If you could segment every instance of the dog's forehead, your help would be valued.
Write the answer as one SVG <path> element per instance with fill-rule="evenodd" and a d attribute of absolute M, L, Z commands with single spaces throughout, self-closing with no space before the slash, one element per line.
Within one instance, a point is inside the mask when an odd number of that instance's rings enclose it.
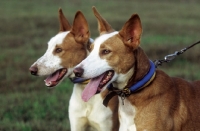
<path fill-rule="evenodd" d="M 101 43 L 102 44 L 108 39 L 112 37 L 117 34 L 119 33 L 116 31 L 108 34 L 104 34 L 100 36 L 97 38 L 96 39 L 94 42 L 94 50 L 97 51 L 100 47 Z"/>
<path fill-rule="evenodd" d="M 65 32 L 62 32 L 51 38 L 49 42 L 48 41 L 48 46 L 55 46 L 59 44 L 63 44 L 62 43 L 64 39 L 67 35 L 69 32 L 69 31 Z"/>

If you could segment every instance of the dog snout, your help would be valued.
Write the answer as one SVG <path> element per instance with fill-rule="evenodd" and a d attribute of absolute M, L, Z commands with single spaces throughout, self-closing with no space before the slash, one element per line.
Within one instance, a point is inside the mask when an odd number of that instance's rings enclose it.
<path fill-rule="evenodd" d="M 29 69 L 30 73 L 33 75 L 37 75 L 38 70 L 37 66 L 31 66 Z"/>
<path fill-rule="evenodd" d="M 73 71 L 76 77 L 81 77 L 83 75 L 84 69 L 80 67 L 78 67 L 73 70 Z"/>

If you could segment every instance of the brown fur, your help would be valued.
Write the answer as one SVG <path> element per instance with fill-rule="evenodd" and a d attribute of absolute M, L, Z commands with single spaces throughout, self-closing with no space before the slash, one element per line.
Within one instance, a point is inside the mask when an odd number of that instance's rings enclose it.
<path fill-rule="evenodd" d="M 75 66 L 83 60 L 87 55 L 87 50 L 84 48 L 87 48 L 88 41 L 90 36 L 88 23 L 87 22 L 83 14 L 79 11 L 76 14 L 74 20 L 72 28 L 69 23 L 66 19 L 62 12 L 61 8 L 59 11 L 60 30 L 60 32 L 69 31 L 70 29 L 70 34 L 66 36 L 66 37 L 61 45 L 57 45 L 57 47 L 55 47 L 54 54 L 54 55 L 58 55 L 62 60 L 61 66 L 62 65 L 65 67 L 70 68 Z M 57 53 L 55 50 L 57 49 L 58 48 L 62 49 L 62 51 Z"/>
<path fill-rule="evenodd" d="M 76 13 L 74 20 L 75 19 L 73 23 L 73 26 L 71 32 L 73 34 L 76 41 L 76 42 L 81 43 L 86 43 L 84 42 L 88 41 L 88 39 L 90 36 L 89 27 L 87 22 L 83 14 L 79 11 Z"/>
<path fill-rule="evenodd" d="M 136 108 L 137 112 L 135 118 L 135 122 L 139 131 L 145 128 L 151 130 L 175 130 L 173 131 L 182 130 L 189 131 L 194 130 L 198 130 L 200 127 L 199 123 L 200 121 L 200 104 L 199 106 L 200 98 L 200 81 L 196 82 L 189 82 L 184 80 L 180 78 L 176 78 L 170 77 L 162 71 L 158 70 L 156 72 L 156 76 L 153 82 L 148 86 L 144 89 L 137 93 L 133 94 L 127 98 Z"/>
<path fill-rule="evenodd" d="M 125 46 L 124 45 L 120 40 L 120 36 L 118 35 L 115 36 L 117 37 L 112 37 L 107 40 L 100 46 L 100 51 L 99 49 L 100 54 L 99 54 L 102 59 L 106 59 L 108 61 L 110 66 L 112 66 L 117 73 L 126 73 L 132 67 L 135 60 L 134 56 L 133 55 L 133 51 Z M 102 54 L 102 51 L 106 49 L 112 52 L 106 55 Z M 125 57 L 125 59 L 121 59 L 120 57 Z M 126 54 L 123 52 L 127 52 Z M 112 42 L 115 41 L 114 43 Z M 133 61 L 130 61 L 131 60 Z"/>
<path fill-rule="evenodd" d="M 132 115 L 137 129 L 137 131 L 142 131 L 145 129 L 148 131 L 188 131 L 200 130 L 200 81 L 189 82 L 180 78 L 176 78 L 168 76 L 167 74 L 160 70 L 156 70 L 156 75 L 153 81 L 147 86 L 141 90 L 137 92 L 132 94 L 128 97 L 126 99 L 135 107 L 136 111 L 135 118 L 133 113 Z M 142 28 L 139 16 L 135 13 L 125 24 L 118 34 L 110 38 L 103 43 L 100 48 L 100 56 L 102 59 L 106 59 L 109 64 L 115 72 L 125 74 L 132 68 L 134 69 L 134 74 L 128 78 L 129 82 L 123 84 L 129 86 L 141 79 L 149 70 L 149 59 L 144 52 L 139 46 L 140 42 L 140 37 L 142 32 Z M 107 54 L 101 54 L 102 50 L 108 50 L 111 51 Z M 101 31 L 106 33 L 106 28 L 100 26 Z M 108 27 L 103 24 L 100 20 L 98 25 Z"/>
<path fill-rule="evenodd" d="M 86 59 L 87 53 L 88 52 L 84 49 L 86 48 L 84 44 L 80 44 L 75 41 L 74 37 L 75 36 L 70 33 L 71 34 L 68 34 L 66 38 L 64 40 L 63 44 L 61 44 L 59 48 L 62 48 L 63 50 L 62 52 L 58 54 L 59 56 L 62 60 L 61 66 L 62 65 L 69 67 L 67 68 L 73 67 L 80 63 L 85 57 Z M 87 42 L 84 43 L 87 44 Z"/>
<path fill-rule="evenodd" d="M 105 33 L 113 32 L 114 31 L 109 23 L 102 17 L 101 16 L 98 12 L 96 8 L 94 7 L 92 7 L 94 14 L 98 20 L 98 29 L 100 33 L 100 35 L 104 34 Z"/>
<path fill-rule="evenodd" d="M 59 18 L 60 26 L 60 30 L 61 32 L 65 31 L 69 31 L 71 29 L 71 25 L 70 24 L 64 15 L 61 8 L 59 10 Z"/>

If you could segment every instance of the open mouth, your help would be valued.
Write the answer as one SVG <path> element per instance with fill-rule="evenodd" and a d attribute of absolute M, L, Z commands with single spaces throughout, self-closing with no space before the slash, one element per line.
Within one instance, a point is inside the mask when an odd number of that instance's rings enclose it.
<path fill-rule="evenodd" d="M 107 71 L 99 76 L 98 76 L 89 80 L 91 81 L 87 84 L 82 93 L 82 99 L 86 102 L 93 96 L 96 94 L 100 93 L 104 86 L 111 80 L 114 75 L 114 71 L 112 70 L 108 70 L 110 71 Z"/>
<path fill-rule="evenodd" d="M 61 68 L 63 69 L 60 69 L 56 71 L 52 74 L 47 77 L 44 81 L 45 81 L 45 85 L 49 87 L 51 87 L 55 86 L 60 82 L 67 72 L 67 69 L 65 68 Z"/>

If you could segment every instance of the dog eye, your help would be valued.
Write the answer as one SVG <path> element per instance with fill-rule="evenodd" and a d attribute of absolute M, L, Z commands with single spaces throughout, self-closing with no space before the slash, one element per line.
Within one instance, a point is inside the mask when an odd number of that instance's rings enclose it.
<path fill-rule="evenodd" d="M 56 47 L 55 52 L 58 53 L 62 52 L 62 49 L 61 48 L 57 48 Z"/>
<path fill-rule="evenodd" d="M 111 51 L 107 49 L 104 49 L 102 52 L 102 54 L 109 54 Z"/>

